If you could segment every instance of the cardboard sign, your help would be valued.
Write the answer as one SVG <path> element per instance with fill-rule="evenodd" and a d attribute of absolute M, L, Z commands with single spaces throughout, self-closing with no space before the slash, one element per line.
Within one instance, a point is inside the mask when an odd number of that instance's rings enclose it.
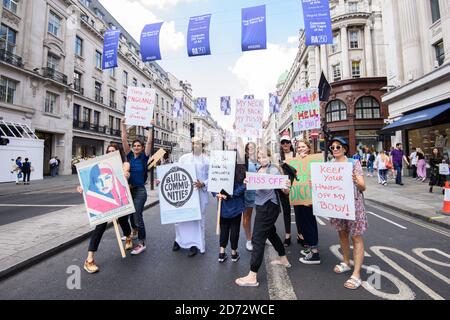
<path fill-rule="evenodd" d="M 127 180 L 124 175 L 123 166 L 119 151 L 76 164 L 80 184 L 83 189 L 83 196 L 90 225 L 95 226 L 135 212 L 135 209 Z"/>
<path fill-rule="evenodd" d="M 291 159 L 286 163 L 297 170 L 297 179 L 293 183 L 289 196 L 291 205 L 312 205 L 312 193 L 310 184 L 311 176 L 311 163 L 321 163 L 325 160 L 322 154 L 313 154 L 303 158 L 297 157 Z"/>
<path fill-rule="evenodd" d="M 125 114 L 126 120 L 126 124 L 130 126 L 133 125 L 147 127 L 151 126 L 151 121 L 153 118 L 153 112 L 155 105 L 155 101 L 156 93 L 155 89 L 136 87 L 129 87 L 127 94 L 126 107 Z"/>
<path fill-rule="evenodd" d="M 244 99 L 237 99 L 236 106 L 236 116 L 235 120 L 236 132 L 238 136 L 245 137 L 253 137 L 257 138 L 261 135 L 262 128 L 264 109 L 264 100 Z"/>
<path fill-rule="evenodd" d="M 343 163 L 332 162 L 328 163 L 311 163 L 312 194 L 314 215 L 319 216 L 342 219 L 349 220 L 355 220 L 355 189 L 352 177 L 353 168 L 353 164 L 348 162 Z"/>
<path fill-rule="evenodd" d="M 211 151 L 210 158 L 210 162 L 208 180 L 208 192 L 214 192 L 218 193 L 224 189 L 228 194 L 232 195 L 234 190 L 234 181 L 236 158 L 236 151 Z"/>
<path fill-rule="evenodd" d="M 162 148 L 161 148 L 149 159 L 150 163 L 148 167 L 149 169 L 155 166 L 156 166 L 157 162 L 161 160 L 164 156 L 166 153 L 166 151 Z"/>
<path fill-rule="evenodd" d="M 161 224 L 170 224 L 189 221 L 201 220 L 201 213 L 200 206 L 199 191 L 195 189 L 194 183 L 197 179 L 196 172 L 194 164 L 179 164 L 166 165 L 157 167 L 157 175 L 162 178 L 159 187 L 159 196 L 161 216 Z"/>
<path fill-rule="evenodd" d="M 287 182 L 289 179 L 289 177 L 284 175 L 280 175 L 262 174 L 246 172 L 246 177 L 248 182 L 246 186 L 248 191 L 255 190 L 262 190 L 283 189 L 287 189 Z"/>
<path fill-rule="evenodd" d="M 439 165 L 439 174 L 442 175 L 449 175 L 449 167 L 447 163 L 442 163 L 440 164 Z"/>
<path fill-rule="evenodd" d="M 294 128 L 294 132 L 301 132 L 314 129 L 321 129 L 320 114 L 320 108 L 319 93 L 317 88 L 292 93 L 292 112 Z"/>

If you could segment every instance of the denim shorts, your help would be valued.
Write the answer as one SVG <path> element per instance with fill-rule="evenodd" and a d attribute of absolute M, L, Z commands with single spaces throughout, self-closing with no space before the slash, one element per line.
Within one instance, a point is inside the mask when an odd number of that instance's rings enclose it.
<path fill-rule="evenodd" d="M 244 199 L 245 197 L 245 208 L 254 208 L 256 207 L 255 203 L 256 191 L 246 191 L 245 194 Z"/>

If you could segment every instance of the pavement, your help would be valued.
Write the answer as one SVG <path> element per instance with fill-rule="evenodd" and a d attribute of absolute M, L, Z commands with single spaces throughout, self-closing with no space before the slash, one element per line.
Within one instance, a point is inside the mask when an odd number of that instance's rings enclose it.
<path fill-rule="evenodd" d="M 88 238 L 93 230 L 88 223 L 84 204 L 81 204 L 22 220 L 0 226 L 0 279 L 18 272 L 27 267 Z M 34 181 L 26 186 L 13 183 L 0 183 L 0 205 L 4 204 L 4 199 L 16 195 L 22 197 L 28 194 L 37 194 L 41 193 L 47 196 L 48 192 L 71 189 L 75 190 L 79 183 L 77 175 L 70 176 L 59 176 L 52 178 L 48 177 L 40 181 Z M 145 206 L 145 210 L 159 203 L 156 189 L 152 191 L 148 184 L 148 198 Z M 20 204 L 21 200 L 17 200 L 15 204 Z"/>

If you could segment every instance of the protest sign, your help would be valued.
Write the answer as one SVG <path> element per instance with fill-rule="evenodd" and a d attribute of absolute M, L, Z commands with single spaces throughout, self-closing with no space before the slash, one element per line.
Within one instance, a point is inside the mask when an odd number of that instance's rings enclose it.
<path fill-rule="evenodd" d="M 440 164 L 439 165 L 439 174 L 442 175 L 449 175 L 449 165 L 446 163 L 442 163 Z"/>
<path fill-rule="evenodd" d="M 297 173 L 297 178 L 292 185 L 289 197 L 291 205 L 312 205 L 312 193 L 310 184 L 311 176 L 311 164 L 318 162 L 323 162 L 324 158 L 322 154 L 313 154 L 308 156 L 304 158 L 298 157 L 287 160 L 287 164 L 296 169 Z"/>
<path fill-rule="evenodd" d="M 247 137 L 253 137 L 257 138 L 261 135 L 264 110 L 264 100 L 246 99 L 237 99 L 236 106 L 236 116 L 235 120 L 236 132 L 238 136 Z"/>
<path fill-rule="evenodd" d="M 330 163 L 311 163 L 311 169 L 312 191 L 313 209 L 314 215 L 319 216 L 342 219 L 349 220 L 355 220 L 355 190 L 352 176 L 353 164 L 348 162 L 342 163 L 332 162 Z"/>
<path fill-rule="evenodd" d="M 232 195 L 234 190 L 234 181 L 236 158 L 236 151 L 211 151 L 210 158 L 210 162 L 208 180 L 208 192 L 214 192 L 219 193 L 223 188 L 228 194 Z"/>
<path fill-rule="evenodd" d="M 286 175 L 280 175 L 262 174 L 246 172 L 246 176 L 247 182 L 246 189 L 250 191 L 253 190 L 262 190 L 283 189 L 287 189 L 287 182 L 290 178 Z"/>
<path fill-rule="evenodd" d="M 166 151 L 162 148 L 160 148 L 149 160 L 150 164 L 148 166 L 149 169 L 155 166 L 156 166 L 157 162 L 161 160 L 164 156 L 166 153 Z"/>
<path fill-rule="evenodd" d="M 83 196 L 87 212 L 90 225 L 95 226 L 135 212 L 134 206 L 127 180 L 124 175 L 123 166 L 119 151 L 76 164 L 80 184 L 83 190 Z"/>
<path fill-rule="evenodd" d="M 201 220 L 201 213 L 200 206 L 199 191 L 195 189 L 194 183 L 197 179 L 195 165 L 191 164 L 179 164 L 166 165 L 157 167 L 157 176 L 162 178 L 159 187 L 159 196 L 161 216 L 161 224 L 170 224 L 190 221 Z"/>
<path fill-rule="evenodd" d="M 127 125 L 134 125 L 138 126 L 149 127 L 153 118 L 153 112 L 155 105 L 155 99 L 156 93 L 155 89 L 135 87 L 129 87 L 127 93 L 126 108 L 125 112 L 126 122 Z"/>
<path fill-rule="evenodd" d="M 294 92 L 292 95 L 292 112 L 294 128 L 294 132 L 301 132 L 314 129 L 321 129 L 320 116 L 320 105 L 318 89 L 314 88 L 298 92 Z"/>

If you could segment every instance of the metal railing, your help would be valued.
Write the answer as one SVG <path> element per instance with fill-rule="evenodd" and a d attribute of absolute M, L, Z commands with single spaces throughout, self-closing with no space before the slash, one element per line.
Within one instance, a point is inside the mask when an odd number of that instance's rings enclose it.
<path fill-rule="evenodd" d="M 103 103 L 103 97 L 99 95 L 96 94 L 95 97 L 95 101 L 101 103 Z"/>
<path fill-rule="evenodd" d="M 64 74 L 52 68 L 44 67 L 46 68 L 42 68 L 44 78 L 48 78 L 61 83 L 67 85 L 67 76 Z"/>
<path fill-rule="evenodd" d="M 112 101 L 110 101 L 110 107 L 116 109 L 117 109 L 117 103 Z"/>
<path fill-rule="evenodd" d="M 16 55 L 5 49 L 0 49 L 0 60 L 7 63 L 21 68 L 23 67 L 22 58 Z"/>

